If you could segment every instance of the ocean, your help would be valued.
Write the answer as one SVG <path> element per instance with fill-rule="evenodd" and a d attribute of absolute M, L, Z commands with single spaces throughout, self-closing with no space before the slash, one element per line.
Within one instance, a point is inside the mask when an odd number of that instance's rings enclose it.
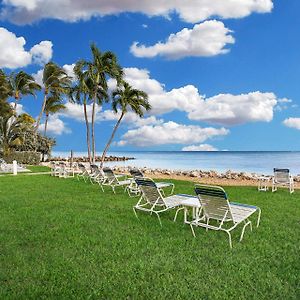
<path fill-rule="evenodd" d="M 157 168 L 175 170 L 214 170 L 220 172 L 224 172 L 228 170 L 239 172 L 247 172 L 268 175 L 273 173 L 273 168 L 290 168 L 291 174 L 295 175 L 300 174 L 300 152 L 276 151 L 223 151 L 203 152 L 193 151 L 189 152 L 181 151 L 130 151 L 126 152 L 111 152 L 107 155 L 133 157 L 135 160 L 124 161 L 120 162 L 109 162 L 105 165 L 112 166 L 125 166 L 140 167 Z M 56 152 L 51 155 L 54 156 L 66 157 L 70 156 L 70 152 Z M 78 152 L 74 151 L 74 156 L 86 156 L 86 152 Z"/>

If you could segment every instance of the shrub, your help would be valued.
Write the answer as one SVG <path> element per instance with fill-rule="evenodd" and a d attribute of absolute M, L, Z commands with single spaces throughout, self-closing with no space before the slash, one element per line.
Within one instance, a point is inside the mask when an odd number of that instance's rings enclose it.
<path fill-rule="evenodd" d="M 36 165 L 40 163 L 41 158 L 41 154 L 40 152 L 28 151 L 15 151 L 8 154 L 3 157 L 6 162 L 8 163 L 12 163 L 13 160 L 15 160 L 20 164 Z"/>

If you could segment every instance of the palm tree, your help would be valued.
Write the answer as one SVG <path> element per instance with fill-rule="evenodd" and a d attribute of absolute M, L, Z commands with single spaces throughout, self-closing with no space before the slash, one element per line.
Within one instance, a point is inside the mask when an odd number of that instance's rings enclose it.
<path fill-rule="evenodd" d="M 101 53 L 94 43 L 91 45 L 92 57 L 92 61 L 81 61 L 82 65 L 86 70 L 84 73 L 86 78 L 88 78 L 91 82 L 91 97 L 93 102 L 92 111 L 92 151 L 92 158 L 93 164 L 95 161 L 96 150 L 95 143 L 95 120 L 96 104 L 101 105 L 104 101 L 108 101 L 107 90 L 108 92 L 107 77 L 115 78 L 119 84 L 121 80 L 123 75 L 122 68 L 118 65 L 116 56 L 111 52 L 109 51 Z"/>
<path fill-rule="evenodd" d="M 88 76 L 86 79 L 85 74 L 83 69 L 84 65 L 84 61 L 79 61 L 75 64 L 74 71 L 76 78 L 76 84 L 71 88 L 70 93 L 70 98 L 73 103 L 74 101 L 74 97 L 76 102 L 80 104 L 82 103 L 83 104 L 83 108 L 86 127 L 86 139 L 88 155 L 90 165 L 92 161 L 91 157 L 90 134 L 90 126 L 88 117 L 87 112 L 87 106 L 88 100 L 92 99 L 91 98 L 92 86 L 92 82 Z"/>
<path fill-rule="evenodd" d="M 6 75 L 2 69 L 0 69 L 0 101 L 6 101 L 9 96 L 10 96 L 10 87 L 8 79 Z"/>
<path fill-rule="evenodd" d="M 120 115 L 118 120 L 116 124 L 113 129 L 111 136 L 107 143 L 102 155 L 101 159 L 100 168 L 102 168 L 108 150 L 118 128 L 122 120 L 125 115 L 129 110 L 133 112 L 139 116 L 143 118 L 145 110 L 148 111 L 152 108 L 148 101 L 148 95 L 144 92 L 137 89 L 132 88 L 127 82 L 123 82 L 123 87 L 116 89 L 112 94 L 112 107 L 114 112 L 117 114 L 120 108 Z"/>
<path fill-rule="evenodd" d="M 44 136 L 46 136 L 48 122 L 49 116 L 50 114 L 54 114 L 66 108 L 64 104 L 62 103 L 62 99 L 58 96 L 54 94 L 54 95 L 49 96 L 46 101 L 44 112 L 45 112 L 46 120 L 45 118 Z"/>
<path fill-rule="evenodd" d="M 57 97 L 59 97 L 63 94 L 68 94 L 69 92 L 70 87 L 71 83 L 71 79 L 66 73 L 63 68 L 62 68 L 53 62 L 50 62 L 45 65 L 43 73 L 44 96 L 44 98 L 41 110 L 39 115 L 37 119 L 35 131 L 37 131 L 43 114 L 45 109 L 47 99 L 49 94 L 57 95 Z"/>
<path fill-rule="evenodd" d="M 8 78 L 9 88 L 9 96 L 14 97 L 15 101 L 14 107 L 14 111 L 16 112 L 17 106 L 18 101 L 23 97 L 21 96 L 31 95 L 36 96 L 35 92 L 41 90 L 41 86 L 37 83 L 36 83 L 34 78 L 30 75 L 23 71 L 21 71 L 17 73 L 12 72 Z"/>

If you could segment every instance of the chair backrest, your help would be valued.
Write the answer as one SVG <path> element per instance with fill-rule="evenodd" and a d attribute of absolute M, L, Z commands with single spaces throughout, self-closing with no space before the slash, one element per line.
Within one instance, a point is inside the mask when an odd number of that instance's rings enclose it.
<path fill-rule="evenodd" d="M 290 174 L 289 169 L 282 169 L 274 168 L 274 178 L 275 182 L 282 183 L 288 183 L 289 181 Z"/>
<path fill-rule="evenodd" d="M 228 221 L 233 220 L 227 195 L 223 188 L 216 186 L 204 185 L 197 184 L 195 187 L 195 191 L 199 199 L 201 206 L 206 217 L 211 219 Z"/>
<path fill-rule="evenodd" d="M 144 177 L 143 173 L 138 169 L 136 168 L 132 169 L 129 170 L 129 171 L 132 177 L 133 175 L 134 179 L 136 177 Z"/>
<path fill-rule="evenodd" d="M 104 167 L 102 170 L 104 174 L 104 175 L 107 179 L 109 184 L 110 183 L 112 184 L 114 183 L 118 183 L 118 181 L 114 173 L 111 168 L 107 167 Z"/>
<path fill-rule="evenodd" d="M 159 205 L 165 205 L 164 199 L 160 192 L 155 183 L 152 179 L 144 177 L 135 177 L 135 181 L 142 193 L 143 198 L 150 204 L 152 205 L 156 203 Z"/>
<path fill-rule="evenodd" d="M 92 173 L 95 174 L 96 172 L 96 175 L 99 171 L 99 169 L 97 165 L 93 164 L 91 164 L 90 167 Z"/>

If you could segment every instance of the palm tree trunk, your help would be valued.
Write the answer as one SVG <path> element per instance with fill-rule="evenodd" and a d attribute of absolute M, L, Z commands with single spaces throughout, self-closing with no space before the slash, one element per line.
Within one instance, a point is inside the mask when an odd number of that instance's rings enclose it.
<path fill-rule="evenodd" d="M 91 155 L 90 138 L 90 129 L 87 112 L 86 102 L 85 100 L 83 104 L 84 108 L 84 114 L 86 126 L 86 138 L 88 154 L 89 163 L 91 164 L 92 160 L 91 162 Z"/>
<path fill-rule="evenodd" d="M 95 163 L 95 157 L 96 153 L 95 144 L 95 113 L 96 99 L 96 95 L 93 102 L 92 113 L 92 162 Z"/>
<path fill-rule="evenodd" d="M 37 132 L 42 116 L 44 112 L 47 98 L 47 94 L 45 91 L 44 98 L 41 110 L 36 123 L 35 132 Z"/>
<path fill-rule="evenodd" d="M 44 131 L 44 136 L 46 136 L 47 129 L 48 121 L 49 114 L 46 114 L 46 117 Z"/>
<path fill-rule="evenodd" d="M 15 97 L 14 110 L 16 114 L 17 108 L 17 103 L 18 99 L 16 98 Z"/>
<path fill-rule="evenodd" d="M 113 130 L 110 138 L 108 142 L 107 143 L 102 155 L 101 160 L 100 167 L 102 170 L 104 162 L 106 155 L 107 152 L 112 142 L 116 132 L 121 122 L 121 121 L 125 114 L 123 111 Z"/>

